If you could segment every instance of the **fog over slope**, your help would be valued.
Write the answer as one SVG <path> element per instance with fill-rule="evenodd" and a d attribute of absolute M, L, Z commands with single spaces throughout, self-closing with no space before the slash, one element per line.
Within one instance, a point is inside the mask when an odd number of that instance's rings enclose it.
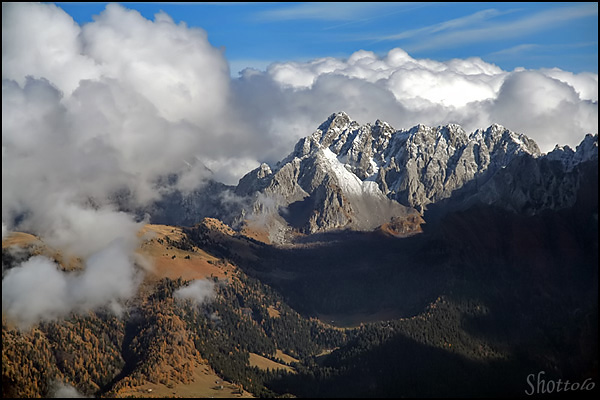
<path fill-rule="evenodd" d="M 225 51 L 212 47 L 204 30 L 176 23 L 167 15 L 159 12 L 152 21 L 117 4 L 111 4 L 90 23 L 81 26 L 54 4 L 2 3 L 2 213 L 3 235 L 15 229 L 34 233 L 53 246 L 87 260 L 86 272 L 103 256 L 122 261 L 125 274 L 103 274 L 103 279 L 73 279 L 66 273 L 49 269 L 46 261 L 32 261 L 11 272 L 12 282 L 22 282 L 21 275 L 35 268 L 41 285 L 53 282 L 70 294 L 60 299 L 61 308 L 48 313 L 53 317 L 78 309 L 82 295 L 91 308 L 124 299 L 138 282 L 132 253 L 141 222 L 115 208 L 114 197 L 126 196 L 133 205 L 145 205 L 174 189 L 186 191 L 197 188 L 209 177 L 231 184 L 264 161 L 272 163 L 287 154 L 298 139 L 307 135 L 331 113 L 343 110 L 362 123 L 383 119 L 398 128 L 455 123 L 470 131 L 497 123 L 533 138 L 545 153 L 558 144 L 577 145 L 587 133 L 598 131 L 597 74 L 550 70 L 504 70 L 477 58 L 438 61 L 413 58 L 400 48 L 381 56 L 361 49 L 347 59 L 325 58 L 302 63 L 284 62 L 270 65 L 265 72 L 247 69 L 236 79 L 231 79 Z M 57 291 L 39 292 L 38 286 L 13 292 L 3 290 L 3 306 L 26 301 L 33 294 L 55 296 Z M 32 322 L 48 310 L 36 309 L 29 314 Z M 86 296 L 94 292 L 93 301 Z M 114 291 L 115 286 L 128 288 Z"/>

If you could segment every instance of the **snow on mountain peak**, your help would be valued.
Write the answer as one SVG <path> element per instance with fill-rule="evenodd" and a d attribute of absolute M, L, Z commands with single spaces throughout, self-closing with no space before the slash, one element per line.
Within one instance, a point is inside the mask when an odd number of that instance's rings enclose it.
<path fill-rule="evenodd" d="M 469 134 L 458 124 L 450 124 L 434 127 L 419 124 L 407 130 L 396 130 L 381 119 L 361 126 L 344 112 L 332 113 L 312 134 L 298 141 L 292 153 L 279 162 L 273 172 L 265 163 L 240 180 L 237 193 L 266 192 L 282 200 L 281 206 L 304 210 L 300 213 L 307 219 L 303 226 L 311 232 L 349 225 L 367 226 L 378 218 L 369 209 L 387 210 L 396 209 L 396 213 L 403 205 L 423 212 L 428 205 L 448 198 L 461 188 L 474 193 L 498 172 L 522 156 L 530 156 L 536 160 L 541 154 L 537 144 L 525 135 L 513 132 L 501 125 L 495 124 Z M 569 158 L 565 163 L 572 165 L 597 155 L 597 137 L 588 136 L 576 151 L 566 148 L 554 151 L 548 158 Z"/>

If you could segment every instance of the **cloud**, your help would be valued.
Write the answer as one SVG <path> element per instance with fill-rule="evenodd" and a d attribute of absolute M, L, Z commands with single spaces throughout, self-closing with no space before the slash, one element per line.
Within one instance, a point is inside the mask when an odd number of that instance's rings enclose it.
<path fill-rule="evenodd" d="M 542 69 L 539 71 L 545 75 L 545 76 L 556 79 L 572 87 L 577 93 L 582 100 L 589 100 L 594 102 L 598 102 L 598 75 L 593 73 L 585 72 L 576 74 L 556 68 L 552 69 Z"/>
<path fill-rule="evenodd" d="M 587 58 L 589 60 L 597 59 L 597 41 L 582 41 L 576 42 L 557 44 L 524 43 L 489 53 L 482 57 L 492 62 L 507 62 L 514 66 L 518 66 L 530 63 L 534 63 L 540 65 L 548 65 L 550 60 L 557 54 L 561 54 L 564 59 L 569 60 L 574 60 Z M 545 71 L 550 71 L 550 68 L 541 68 Z"/>
<path fill-rule="evenodd" d="M 2 3 L 2 77 L 16 80 L 22 87 L 27 76 L 47 79 L 67 93 L 72 92 L 78 85 L 80 80 L 98 78 L 101 72 L 95 64 L 94 60 L 82 54 L 84 50 L 83 42 L 79 39 L 80 29 L 70 16 L 53 4 L 40 5 L 35 3 L 23 3 L 18 5 L 7 3 Z"/>
<path fill-rule="evenodd" d="M 54 261 L 44 256 L 34 256 L 16 267 L 9 269 L 2 280 L 2 311 L 22 329 L 27 329 L 37 322 L 53 320 L 67 316 L 70 312 L 84 312 L 101 307 L 108 307 L 117 314 L 121 309 L 121 303 L 135 294 L 140 278 L 131 246 L 124 240 L 115 240 L 102 249 L 90 256 L 86 262 L 83 271 L 75 272 L 67 272 L 60 269 Z"/>
<path fill-rule="evenodd" d="M 373 2 L 362 2 L 346 3 L 341 6 L 337 3 L 333 2 L 312 2 L 310 3 L 302 3 L 290 5 L 286 4 L 282 4 L 276 9 L 271 9 L 264 11 L 256 12 L 255 19 L 262 21 L 280 21 L 303 20 L 332 21 L 348 21 L 359 20 L 376 16 L 382 12 L 390 12 L 390 10 L 402 10 L 408 8 L 414 8 L 415 3 L 403 3 Z"/>
<path fill-rule="evenodd" d="M 598 124 L 597 85 L 595 93 L 585 90 L 580 95 L 574 86 L 581 89 L 580 81 L 595 80 L 588 76 L 562 74 L 557 71 L 519 71 L 509 75 L 504 82 L 497 96 L 489 107 L 489 118 L 500 122 L 510 129 L 525 133 L 536 141 L 541 149 L 547 152 L 557 144 L 567 144 L 574 148 L 583 139 L 583 132 L 596 133 Z M 561 76 L 563 80 L 556 79 L 551 76 Z M 594 101 L 584 97 L 595 97 Z"/>
<path fill-rule="evenodd" d="M 202 124 L 221 114 L 226 100 L 226 92 L 229 80 L 229 69 L 221 51 L 213 47 L 208 41 L 206 32 L 198 28 L 189 28 L 183 23 L 178 25 L 167 15 L 162 12 L 156 15 L 153 22 L 142 17 L 137 11 L 127 10 L 117 4 L 109 4 L 93 23 L 85 25 L 82 30 L 82 37 L 87 55 L 102 67 L 103 73 L 107 76 L 118 78 L 121 84 L 135 90 L 156 106 L 159 115 L 169 121 L 175 122 L 185 119 L 197 124 Z"/>
<path fill-rule="evenodd" d="M 597 74 L 587 73 L 576 74 L 556 69 L 506 71 L 479 58 L 455 59 L 442 62 L 411 57 L 406 51 L 397 48 L 382 57 L 364 50 L 355 52 L 348 59 L 324 58 L 303 62 L 274 63 L 264 71 L 248 70 L 233 84 L 239 102 L 246 104 L 247 120 L 252 121 L 252 115 L 261 116 L 254 127 L 272 138 L 282 137 L 276 143 L 285 143 L 288 150 L 292 147 L 284 136 L 292 137 L 296 140 L 315 129 L 316 121 L 322 121 L 332 112 L 343 110 L 361 123 L 374 122 L 377 118 L 386 121 L 397 129 L 406 129 L 418 124 L 435 125 L 458 123 L 469 132 L 498 123 L 536 140 L 543 151 L 551 151 L 555 144 L 577 145 L 587 133 L 597 132 Z M 284 148 L 271 147 L 275 160 L 275 153 L 284 153 Z"/>
<path fill-rule="evenodd" d="M 170 190 L 199 187 L 210 174 L 200 160 L 212 161 L 212 156 L 224 158 L 215 148 L 227 130 L 226 118 L 230 79 L 227 63 L 221 51 L 211 46 L 203 30 L 174 23 L 166 14 L 158 14 L 152 22 L 136 12 L 111 3 L 93 22 L 81 27 L 61 9 L 52 4 L 26 3 L 3 3 L 2 142 L 2 211 L 3 233 L 19 230 L 36 234 L 49 245 L 70 256 L 84 259 L 84 271 L 77 273 L 62 272 L 50 259 L 34 258 L 7 272 L 3 280 L 3 310 L 24 325 L 106 306 L 118 312 L 124 300 L 135 295 L 139 278 L 136 265 L 137 233 L 144 222 L 119 210 L 119 202 L 127 201 L 131 206 L 148 204 Z M 165 185 L 173 175 L 179 178 Z"/>
<path fill-rule="evenodd" d="M 189 190 L 200 185 L 210 174 L 203 162 L 219 173 L 222 162 L 229 166 L 231 158 L 220 142 L 227 133 L 235 130 L 231 118 L 226 119 L 230 79 L 227 64 L 221 51 L 210 45 L 203 30 L 175 24 L 166 14 L 158 14 L 152 22 L 136 12 L 111 3 L 92 23 L 80 27 L 61 9 L 51 4 L 3 3 L 3 69 L 2 124 L 3 128 L 2 217 L 5 229 L 27 229 L 52 238 L 63 238 L 74 245 L 87 236 L 77 224 L 84 220 L 89 227 L 103 225 L 102 220 L 112 220 L 113 230 L 131 224 L 130 217 L 119 215 L 112 204 L 116 194 L 128 193 L 126 198 L 134 204 L 145 204 L 158 198 L 163 189 L 156 187 L 170 175 L 179 176 L 174 188 Z M 65 237 L 67 228 L 72 228 L 72 240 Z M 81 253 L 89 254 L 91 250 L 82 248 Z M 70 216 L 80 214 L 77 219 Z"/>
<path fill-rule="evenodd" d="M 100 305 L 108 304 L 118 309 L 118 301 L 130 298 L 136 291 L 139 280 L 138 272 L 135 267 L 135 258 L 133 254 L 133 250 L 124 240 L 112 242 L 105 248 L 89 257 L 86 263 L 84 272 L 77 277 L 76 284 L 71 292 L 73 297 L 78 300 L 79 307 L 85 310 L 94 308 Z"/>
<path fill-rule="evenodd" d="M 215 296 L 214 287 L 214 283 L 208 280 L 194 280 L 186 286 L 181 287 L 176 290 L 173 295 L 174 298 L 184 300 L 190 300 L 196 304 L 201 304 L 211 299 Z"/>
<path fill-rule="evenodd" d="M 51 320 L 63 316 L 68 308 L 68 287 L 67 276 L 60 272 L 52 260 L 42 256 L 38 256 L 30 259 L 17 268 L 10 269 L 2 281 L 2 296 L 3 314 L 5 310 L 9 317 L 14 318 L 25 327 L 41 320 Z"/>
<path fill-rule="evenodd" d="M 446 21 L 441 23 L 415 30 L 406 31 L 395 34 L 381 35 L 372 39 L 379 40 L 411 40 L 404 43 L 404 48 L 412 52 L 461 46 L 467 44 L 495 41 L 521 37 L 526 34 L 542 32 L 551 29 L 555 29 L 557 25 L 583 18 L 598 17 L 598 5 L 594 3 L 583 3 L 581 4 L 570 5 L 561 4 L 556 7 L 523 16 L 515 10 L 510 10 L 506 12 L 500 12 L 492 9 L 480 11 L 471 15 Z M 516 17 L 511 19 L 505 18 L 500 20 L 492 21 L 493 19 L 510 13 Z"/>
<path fill-rule="evenodd" d="M 332 112 L 344 110 L 362 123 L 381 118 L 400 128 L 407 128 L 417 123 L 438 124 L 453 122 L 464 124 L 467 130 L 496 122 L 510 126 L 510 121 L 492 121 L 488 102 L 494 102 L 505 79 L 514 72 L 505 71 L 478 58 L 456 59 L 443 62 L 414 58 L 398 47 L 382 57 L 361 49 L 346 59 L 329 57 L 302 62 L 282 62 L 269 65 L 265 71 L 248 70 L 232 81 L 223 52 L 211 46 L 204 30 L 174 23 L 168 15 L 159 12 L 152 21 L 117 4 L 111 4 L 92 22 L 80 27 L 57 6 L 45 4 L 4 4 L 3 12 L 3 149 L 13 172 L 25 167 L 30 182 L 38 176 L 65 187 L 78 185 L 74 196 L 101 199 L 103 194 L 128 189 L 135 203 L 147 203 L 160 195 L 155 184 L 169 174 L 179 175 L 179 189 L 191 190 L 210 175 L 205 166 L 220 180 L 233 185 L 243 173 L 264 161 L 273 162 L 283 157 L 298 138 L 307 135 Z M 590 85 L 598 76 L 546 70 L 539 72 L 575 87 L 582 101 L 597 99 L 597 85 Z M 470 16 L 429 27 L 432 33 L 460 31 L 471 22 L 497 17 L 497 10 L 485 10 Z M 329 4 L 283 6 L 278 12 L 311 15 L 311 11 Z M 571 6 L 561 8 L 569 18 L 590 14 L 590 6 Z M 15 190 L 20 196 L 10 214 L 23 214 L 22 200 L 32 197 L 35 186 L 25 193 Z M 52 36 L 62 40 L 46 42 L 46 27 L 52 25 Z M 559 16 L 554 13 L 535 16 L 545 21 Z M 580 125 L 590 127 L 586 117 Z M 579 137 L 562 142 L 573 144 Z M 10 220 L 3 208 L 3 220 Z M 33 167 L 45 164 L 41 171 Z M 24 161 L 17 167 L 14 160 Z"/>
<path fill-rule="evenodd" d="M 377 40 L 385 41 L 386 40 L 395 40 L 406 39 L 426 35 L 435 34 L 439 32 L 450 31 L 461 28 L 471 26 L 476 23 L 481 23 L 498 16 L 507 13 L 505 12 L 501 12 L 495 9 L 487 9 L 462 17 L 453 19 L 436 24 L 415 29 L 404 31 L 400 33 L 386 36 L 378 37 Z"/>
<path fill-rule="evenodd" d="M 51 391 L 50 389 L 52 398 L 87 398 L 82 394 L 75 388 L 69 384 L 60 382 L 61 381 L 55 381 L 52 386 Z"/>
<path fill-rule="evenodd" d="M 508 56 L 512 57 L 516 55 L 521 56 L 537 49 L 539 49 L 543 46 L 536 44 L 526 43 L 528 44 L 521 44 L 495 52 L 489 54 L 490 57 L 495 57 L 495 58 Z"/>
<path fill-rule="evenodd" d="M 145 183 L 160 173 L 173 171 L 175 162 L 182 166 L 204 150 L 205 136 L 216 143 L 225 128 L 219 123 L 226 118 L 230 79 L 228 65 L 221 51 L 211 46 L 204 31 L 198 28 L 189 28 L 183 23 L 177 25 L 164 13 L 157 14 L 154 21 L 147 20 L 136 11 L 128 10 L 116 4 L 110 4 L 93 22 L 80 27 L 57 6 L 45 4 L 3 4 L 3 81 L 13 80 L 23 89 L 29 82 L 43 80 L 56 90 L 54 105 L 64 108 L 63 125 L 59 127 L 71 135 L 64 140 L 76 139 L 76 144 L 92 148 L 102 144 L 115 152 L 116 165 L 123 164 L 124 173 L 139 174 L 142 169 L 147 175 L 148 167 L 154 167 L 149 176 L 142 176 Z M 59 32 L 50 46 L 45 39 L 49 30 Z"/>

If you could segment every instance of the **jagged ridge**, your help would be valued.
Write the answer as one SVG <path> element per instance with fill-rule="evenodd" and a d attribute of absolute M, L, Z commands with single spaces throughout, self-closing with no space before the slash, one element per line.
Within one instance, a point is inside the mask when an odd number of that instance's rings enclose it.
<path fill-rule="evenodd" d="M 267 232 L 272 242 L 285 242 L 292 231 L 311 233 L 343 229 L 370 230 L 394 220 L 415 221 L 434 205 L 438 214 L 450 209 L 464 208 L 476 203 L 493 204 L 520 213 L 534 214 L 546 209 L 556 209 L 573 206 L 582 177 L 577 166 L 598 159 L 598 136 L 587 135 L 575 151 L 564 145 L 545 155 L 532 139 L 496 124 L 469 134 L 456 124 L 433 127 L 418 125 L 407 130 L 396 130 L 383 121 L 361 125 L 342 112 L 333 114 L 310 135 L 299 140 L 290 154 L 272 167 L 264 163 L 244 176 L 234 188 L 211 181 L 190 194 L 172 193 L 149 209 L 143 210 L 152 215 L 152 222 L 179 225 L 193 225 L 205 217 L 217 217 L 233 227 L 251 223 Z"/>
<path fill-rule="evenodd" d="M 563 172 L 572 171 L 578 163 L 597 158 L 597 136 L 588 135 L 575 152 L 567 147 L 561 147 L 545 156 L 541 153 L 535 141 L 522 134 L 515 133 L 497 124 L 468 134 L 456 124 L 434 127 L 418 125 L 408 130 L 394 130 L 388 123 L 378 120 L 373 124 L 360 125 L 342 111 L 331 115 L 314 133 L 298 141 L 293 151 L 273 168 L 265 164 L 247 174 L 240 181 L 235 192 L 241 196 L 256 196 L 253 212 L 265 212 L 264 205 L 258 197 L 258 192 L 286 209 L 282 214 L 290 225 L 310 233 L 342 228 L 369 229 L 386 222 L 394 215 L 411 215 L 411 207 L 423 213 L 428 205 L 439 202 L 461 192 L 461 199 L 475 197 L 469 201 L 481 201 L 488 204 L 505 202 L 509 208 L 519 211 L 527 202 L 535 205 L 528 208 L 530 213 L 549 207 L 565 207 L 573 204 L 578 182 L 559 180 L 552 174 L 555 184 L 568 189 L 558 189 L 545 194 L 546 200 L 530 200 L 524 197 L 533 195 L 540 197 L 540 189 L 511 189 L 511 193 L 503 193 L 499 178 L 493 179 L 499 171 L 518 171 L 522 174 L 529 170 L 523 168 L 532 163 L 533 179 L 517 180 L 525 185 L 533 185 L 547 175 L 547 161 L 561 160 L 557 168 Z M 562 200 L 549 200 L 557 190 L 561 192 Z M 521 198 L 513 199 L 515 192 Z M 504 170 L 514 162 L 514 167 Z"/>

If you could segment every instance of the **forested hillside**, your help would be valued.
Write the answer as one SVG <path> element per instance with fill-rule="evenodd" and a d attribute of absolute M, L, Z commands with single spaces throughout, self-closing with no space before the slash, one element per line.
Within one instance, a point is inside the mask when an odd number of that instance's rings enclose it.
<path fill-rule="evenodd" d="M 275 247 L 241 235 L 212 219 L 190 228 L 161 227 L 151 229 L 162 234 L 144 242 L 140 251 L 155 255 L 156 268 L 120 315 L 102 309 L 60 320 L 46 321 L 22 332 L 3 316 L 3 394 L 12 397 L 45 397 L 53 394 L 61 384 L 73 385 L 83 395 L 104 397 L 123 396 L 227 397 L 240 396 L 360 397 L 523 396 L 529 374 L 545 371 L 547 379 L 580 382 L 597 379 L 597 240 L 590 205 L 582 204 L 575 210 L 524 218 L 489 206 L 450 214 L 418 235 L 401 239 L 381 232 L 332 234 L 299 240 L 295 246 Z M 203 277 L 213 291 L 200 304 L 177 294 Z M 3 271 L 7 271 L 27 256 L 3 247 Z M 543 237 L 549 231 L 560 230 L 565 247 Z M 465 234 L 456 234 L 465 223 L 473 228 Z"/>

